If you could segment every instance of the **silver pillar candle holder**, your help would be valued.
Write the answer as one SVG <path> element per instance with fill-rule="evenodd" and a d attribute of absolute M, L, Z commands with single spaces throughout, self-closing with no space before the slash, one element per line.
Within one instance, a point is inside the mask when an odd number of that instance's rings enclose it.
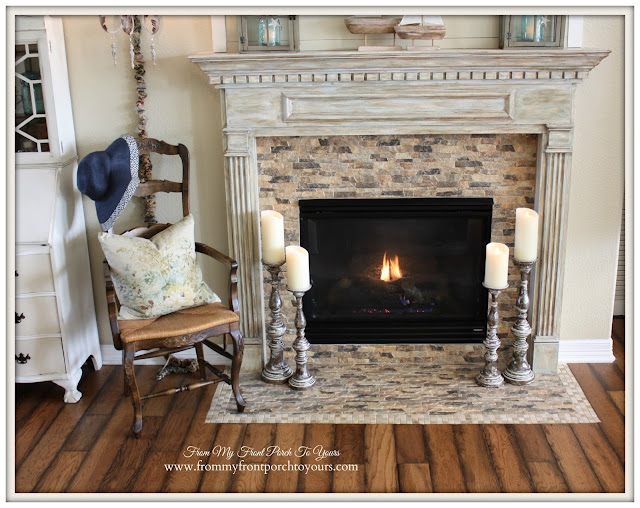
<path fill-rule="evenodd" d="M 501 343 L 497 334 L 499 319 L 497 299 L 501 291 L 509 287 L 499 288 L 490 288 L 483 283 L 483 286 L 487 288 L 491 296 L 491 304 L 487 320 L 488 324 L 486 340 L 483 343 L 486 350 L 485 357 L 485 365 L 481 372 L 476 376 L 476 381 L 479 386 L 497 388 L 503 384 L 504 380 L 503 376 L 497 368 L 495 364 L 498 358 L 497 351 Z"/>
<path fill-rule="evenodd" d="M 284 359 L 284 346 L 283 337 L 286 331 L 281 315 L 282 301 L 279 290 L 279 277 L 284 261 L 278 264 L 271 264 L 263 262 L 264 265 L 270 273 L 272 289 L 269 301 L 269 306 L 271 314 L 271 320 L 267 332 L 269 340 L 270 357 L 269 361 L 262 371 L 262 380 L 268 383 L 284 383 L 291 377 L 292 373 L 291 369 Z"/>
<path fill-rule="evenodd" d="M 296 371 L 289 379 L 289 386 L 294 389 L 301 390 L 307 389 L 314 385 L 316 380 L 307 370 L 307 366 L 308 360 L 307 351 L 310 345 L 305 336 L 306 321 L 302 307 L 302 299 L 306 291 L 292 291 L 295 298 L 294 306 L 296 307 L 295 325 L 297 332 L 293 347 L 296 353 Z"/>
<path fill-rule="evenodd" d="M 519 294 L 516 303 L 516 307 L 518 311 L 518 316 L 516 321 L 511 330 L 515 338 L 513 346 L 513 357 L 509 365 L 503 372 L 504 379 L 509 383 L 517 385 L 523 385 L 530 384 L 534 379 L 534 374 L 526 359 L 528 348 L 528 344 L 527 339 L 531 332 L 527 317 L 529 305 L 529 298 L 528 289 L 530 273 L 535 262 L 525 262 L 515 261 L 516 264 L 520 271 L 521 277 L 519 288 Z"/>

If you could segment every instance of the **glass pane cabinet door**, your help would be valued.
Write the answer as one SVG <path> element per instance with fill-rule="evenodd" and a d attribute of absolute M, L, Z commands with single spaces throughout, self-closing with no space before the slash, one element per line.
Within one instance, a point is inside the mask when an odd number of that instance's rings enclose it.
<path fill-rule="evenodd" d="M 16 153 L 29 152 L 50 152 L 49 138 L 43 93 L 42 75 L 37 43 L 18 43 L 15 47 L 15 147 Z"/>

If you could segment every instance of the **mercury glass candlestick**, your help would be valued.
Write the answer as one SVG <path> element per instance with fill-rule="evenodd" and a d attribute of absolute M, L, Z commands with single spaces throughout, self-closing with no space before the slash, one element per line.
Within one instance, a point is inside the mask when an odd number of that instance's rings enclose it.
<path fill-rule="evenodd" d="M 307 366 L 308 360 L 307 351 L 310 345 L 305 336 L 306 320 L 303 312 L 302 303 L 302 299 L 304 295 L 310 288 L 304 291 L 292 291 L 295 298 L 294 306 L 296 307 L 295 325 L 297 332 L 296 338 L 293 344 L 293 348 L 296 353 L 296 371 L 289 379 L 289 384 L 291 388 L 299 390 L 307 389 L 314 385 L 316 380 L 307 370 Z"/>
<path fill-rule="evenodd" d="M 508 286 L 500 288 L 493 288 L 486 286 L 483 282 L 483 286 L 487 288 L 491 296 L 491 306 L 487 317 L 488 322 L 487 335 L 484 344 L 486 350 L 485 357 L 485 365 L 482 371 L 476 377 L 477 384 L 484 387 L 498 387 L 502 385 L 504 381 L 503 376 L 497 368 L 495 364 L 498 358 L 497 351 L 500 345 L 500 341 L 497 334 L 499 320 L 497 299 L 501 291 L 507 288 Z"/>
<path fill-rule="evenodd" d="M 284 262 L 273 264 L 262 262 L 270 273 L 272 289 L 269 301 L 269 306 L 271 314 L 271 320 L 268 328 L 267 333 L 269 339 L 270 357 L 269 361 L 262 371 L 262 379 L 268 383 L 284 383 L 289 379 L 292 374 L 292 370 L 284 359 L 284 343 L 282 338 L 287 330 L 283 323 L 281 314 L 282 302 L 278 287 L 281 268 Z"/>
<path fill-rule="evenodd" d="M 528 286 L 530 273 L 535 261 L 516 261 L 515 262 L 520 271 L 521 277 L 519 289 L 519 295 L 516 302 L 516 307 L 518 311 L 518 317 L 512 328 L 512 332 L 515 338 L 513 346 L 513 356 L 512 360 L 508 366 L 503 372 L 504 379 L 509 383 L 517 385 L 523 385 L 530 384 L 534 379 L 534 374 L 526 359 L 528 347 L 527 337 L 531 334 L 531 328 L 527 319 L 529 304 Z"/>

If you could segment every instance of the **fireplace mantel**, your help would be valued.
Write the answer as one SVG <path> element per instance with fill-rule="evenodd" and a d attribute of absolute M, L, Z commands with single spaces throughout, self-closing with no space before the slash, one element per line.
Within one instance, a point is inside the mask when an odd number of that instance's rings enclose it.
<path fill-rule="evenodd" d="M 256 137 L 267 136 L 494 133 L 533 133 L 539 136 L 535 207 L 541 218 L 541 241 L 531 315 L 533 331 L 533 365 L 538 371 L 554 370 L 557 363 L 559 320 L 561 312 L 566 220 L 573 141 L 575 88 L 610 51 L 596 49 L 535 50 L 450 50 L 415 52 L 403 51 L 381 52 L 336 51 L 254 54 L 207 54 L 188 57 L 209 76 L 210 83 L 220 90 L 223 107 L 226 188 L 230 253 L 239 261 L 239 284 L 243 329 L 248 345 L 262 345 L 262 361 L 266 355 L 262 276 L 260 256 L 258 165 L 255 147 Z"/>
<path fill-rule="evenodd" d="M 508 80 L 555 79 L 572 80 L 586 78 L 589 71 L 608 55 L 609 50 L 587 49 L 544 49 L 540 50 L 449 50 L 416 52 L 402 51 L 369 52 L 341 51 L 289 52 L 264 54 L 226 54 L 221 53 L 191 56 L 191 61 L 197 64 L 209 76 L 211 84 L 247 84 L 315 82 L 376 81 Z"/>

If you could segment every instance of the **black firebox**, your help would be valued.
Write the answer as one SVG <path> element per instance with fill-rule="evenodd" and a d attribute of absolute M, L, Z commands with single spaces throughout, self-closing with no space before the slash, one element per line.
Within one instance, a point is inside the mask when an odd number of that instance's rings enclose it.
<path fill-rule="evenodd" d="M 480 343 L 486 335 L 487 290 L 482 287 L 486 244 L 490 242 L 493 198 L 402 198 L 398 199 L 324 199 L 300 200 L 301 245 L 309 251 L 312 288 L 304 297 L 304 310 L 307 321 L 306 333 L 311 343 Z"/>

